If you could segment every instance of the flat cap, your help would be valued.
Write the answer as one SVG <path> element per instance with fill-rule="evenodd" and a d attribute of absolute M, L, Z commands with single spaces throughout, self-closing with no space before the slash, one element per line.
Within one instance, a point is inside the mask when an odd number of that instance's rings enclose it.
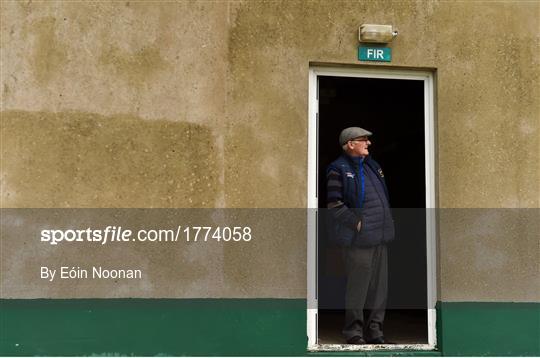
<path fill-rule="evenodd" d="M 341 146 L 342 146 L 349 141 L 355 138 L 361 137 L 364 136 L 371 136 L 373 132 L 371 132 L 359 127 L 349 127 L 347 128 L 343 129 L 339 137 L 339 142 Z"/>

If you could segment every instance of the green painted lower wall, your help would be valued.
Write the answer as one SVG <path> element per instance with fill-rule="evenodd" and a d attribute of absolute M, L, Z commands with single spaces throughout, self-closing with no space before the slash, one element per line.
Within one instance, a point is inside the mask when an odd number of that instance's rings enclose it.
<path fill-rule="evenodd" d="M 0 355 L 9 355 L 229 355 L 319 355 L 306 353 L 306 300 L 257 299 L 249 300 L 221 300 L 217 299 L 185 300 L 152 299 L 78 300 L 41 300 L 0 300 Z M 516 303 L 439 303 L 438 308 L 438 343 L 443 355 L 529 355 L 540 356 L 540 305 Z M 418 355 L 440 355 L 441 352 L 426 352 Z M 412 355 L 406 352 L 394 352 L 394 355 Z"/>
<path fill-rule="evenodd" d="M 1 305 L 2 309 L 1 328 L 2 336 L 1 355 L 136 355 L 140 356 L 161 355 L 300 355 L 305 353 L 306 331 L 306 305 L 304 300 L 170 300 L 138 299 L 104 300 L 2 300 Z"/>
<path fill-rule="evenodd" d="M 476 355 L 499 356 L 540 356 L 540 303 L 443 303 L 439 304 L 438 316 L 440 322 L 438 338 L 443 353 L 447 356 L 472 356 Z"/>

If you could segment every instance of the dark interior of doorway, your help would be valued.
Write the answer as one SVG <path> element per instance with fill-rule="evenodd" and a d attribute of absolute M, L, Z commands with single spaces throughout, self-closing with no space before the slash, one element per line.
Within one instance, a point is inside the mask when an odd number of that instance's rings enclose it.
<path fill-rule="evenodd" d="M 424 82 L 417 80 L 384 79 L 320 76 L 318 80 L 319 115 L 318 132 L 318 188 L 319 208 L 326 208 L 326 166 L 342 153 L 337 139 L 342 129 L 351 126 L 360 126 L 373 132 L 370 154 L 383 168 L 388 189 L 396 228 L 396 240 L 388 246 L 389 278 L 389 292 L 384 330 L 387 341 L 398 344 L 426 344 L 428 340 L 427 307 L 427 274 L 425 218 L 426 189 L 425 182 L 424 105 Z M 341 260 L 341 248 L 336 246 L 327 236 L 324 220 L 319 220 L 318 247 L 318 278 L 317 283 L 318 309 L 318 344 L 345 344 L 341 332 L 344 316 L 344 296 L 346 277 Z"/>

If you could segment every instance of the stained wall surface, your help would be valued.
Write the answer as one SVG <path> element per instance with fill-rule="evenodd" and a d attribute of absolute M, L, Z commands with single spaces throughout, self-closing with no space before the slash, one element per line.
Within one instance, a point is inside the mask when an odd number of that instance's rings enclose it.
<path fill-rule="evenodd" d="M 329 2 L 325 1 L 267 2 L 232 1 L 164 3 L 118 2 L 5 2 L 1 4 L 2 149 L 1 198 L 3 208 L 159 208 L 301 208 L 306 206 L 308 93 L 308 72 L 310 63 L 357 66 L 357 28 L 362 23 L 392 24 L 399 29 L 390 66 L 433 70 L 436 76 L 437 170 L 437 198 L 440 208 L 539 208 L 539 91 L 538 34 L 540 5 L 535 2 Z M 519 227 L 502 225 L 516 216 L 503 210 L 491 215 L 467 211 L 441 218 L 439 223 L 438 298 L 447 301 L 538 301 L 540 297 L 536 211 L 531 210 Z M 299 232 L 251 246 L 248 252 L 228 247 L 205 248 L 219 268 L 233 268 L 228 278 L 175 276 L 176 289 L 161 289 L 171 283 L 167 277 L 157 278 L 149 297 L 306 297 L 306 230 L 304 221 Z M 68 290 L 49 290 L 46 297 L 68 297 Z M 201 264 L 207 252 L 182 259 Z M 91 285 L 79 295 L 93 298 L 96 292 Z M 3 241 L 3 250 L 15 249 L 16 243 Z M 26 292 L 25 297 L 40 297 L 40 291 Z M 2 296 L 17 297 L 13 290 Z"/>

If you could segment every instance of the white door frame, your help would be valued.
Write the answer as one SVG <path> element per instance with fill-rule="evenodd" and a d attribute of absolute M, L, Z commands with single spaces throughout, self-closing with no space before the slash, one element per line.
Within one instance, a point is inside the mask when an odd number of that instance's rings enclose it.
<path fill-rule="evenodd" d="M 426 181 L 426 208 L 431 209 L 436 208 L 435 186 L 435 121 L 434 98 L 434 78 L 431 72 L 394 69 L 370 68 L 350 68 L 310 67 L 309 72 L 308 153 L 308 196 L 307 261 L 307 287 L 308 291 L 307 304 L 307 318 L 308 350 L 314 351 L 357 350 L 432 350 L 436 349 L 436 315 L 435 304 L 437 299 L 436 280 L 436 219 L 433 210 L 426 210 L 426 233 L 428 304 L 428 344 L 396 345 L 358 345 L 318 344 L 317 295 L 317 207 L 318 145 L 318 76 L 354 77 L 361 78 L 420 80 L 424 81 L 424 118 Z"/>

